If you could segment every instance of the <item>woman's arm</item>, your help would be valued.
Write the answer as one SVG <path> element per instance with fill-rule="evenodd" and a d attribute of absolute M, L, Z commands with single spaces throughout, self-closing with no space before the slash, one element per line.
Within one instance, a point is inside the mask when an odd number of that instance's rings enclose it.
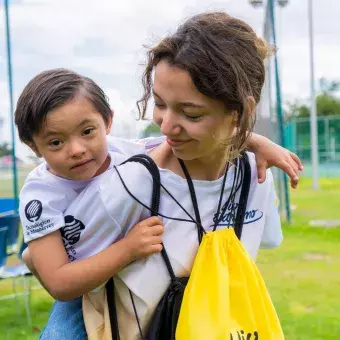
<path fill-rule="evenodd" d="M 259 183 L 265 182 L 266 176 L 266 169 L 273 166 L 278 168 L 284 171 L 290 177 L 291 187 L 296 188 L 298 184 L 299 178 L 299 171 L 303 170 L 302 164 L 298 156 L 286 149 L 274 143 L 267 138 L 258 134 L 252 133 L 249 138 L 247 145 L 248 150 L 255 154 L 256 162 L 258 173 L 258 179 Z"/>
<path fill-rule="evenodd" d="M 88 258 L 73 262 L 69 262 L 62 240 L 59 230 L 51 233 L 41 238 L 29 242 L 28 247 L 32 263 L 44 286 L 51 295 L 56 299 L 62 301 L 66 301 L 80 296 L 96 288 L 113 276 L 124 267 L 133 261 L 161 251 L 162 247 L 161 243 L 162 239 L 163 227 L 160 220 L 156 217 L 151 217 L 139 223 L 128 233 L 126 237 L 110 246 L 99 253 Z"/>

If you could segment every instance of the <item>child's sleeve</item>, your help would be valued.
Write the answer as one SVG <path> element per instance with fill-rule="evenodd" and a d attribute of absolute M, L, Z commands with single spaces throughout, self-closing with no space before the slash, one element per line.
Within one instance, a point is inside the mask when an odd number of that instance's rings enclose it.
<path fill-rule="evenodd" d="M 265 216 L 265 224 L 261 242 L 261 248 L 273 248 L 278 247 L 281 243 L 283 239 L 280 217 L 278 206 L 278 200 L 275 189 L 274 184 L 273 176 L 271 171 L 267 169 L 267 179 L 269 187 L 269 192 L 267 204 L 267 208 Z"/>
<path fill-rule="evenodd" d="M 26 243 L 36 239 L 40 238 L 57 230 L 64 226 L 64 218 L 63 213 L 69 204 L 69 200 L 66 194 L 61 189 L 56 186 L 48 185 L 38 181 L 30 181 L 24 185 L 21 191 L 20 196 L 19 212 L 24 234 L 24 239 Z"/>

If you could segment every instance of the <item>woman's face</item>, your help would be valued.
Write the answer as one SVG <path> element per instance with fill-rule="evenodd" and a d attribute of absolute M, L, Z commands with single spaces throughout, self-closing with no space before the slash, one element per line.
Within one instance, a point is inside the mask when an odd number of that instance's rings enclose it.
<path fill-rule="evenodd" d="M 167 137 L 167 142 L 170 146 L 175 156 L 184 160 L 191 160 L 208 157 L 212 157 L 225 154 L 225 143 L 231 136 L 233 132 L 235 115 L 227 112 L 223 103 L 205 96 L 196 89 L 188 72 L 180 68 L 169 65 L 167 61 L 162 61 L 157 64 L 155 70 L 153 92 L 155 104 L 153 114 L 154 122 L 160 127 L 162 134 Z"/>

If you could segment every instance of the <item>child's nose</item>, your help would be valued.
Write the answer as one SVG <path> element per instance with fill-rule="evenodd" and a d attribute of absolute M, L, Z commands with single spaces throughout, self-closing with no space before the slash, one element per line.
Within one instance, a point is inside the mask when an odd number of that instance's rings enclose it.
<path fill-rule="evenodd" d="M 69 152 L 71 157 L 77 157 L 81 156 L 86 152 L 86 148 L 84 144 L 79 141 L 72 141 L 70 145 Z"/>

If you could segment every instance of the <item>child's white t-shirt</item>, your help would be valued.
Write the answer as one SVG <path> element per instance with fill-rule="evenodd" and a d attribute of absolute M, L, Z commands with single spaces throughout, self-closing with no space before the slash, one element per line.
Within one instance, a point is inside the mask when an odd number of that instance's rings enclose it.
<path fill-rule="evenodd" d="M 73 225 L 82 227 L 78 242 L 66 248 L 67 252 L 77 259 L 88 257 L 99 252 L 126 235 L 130 228 L 140 221 L 150 216 L 150 211 L 131 197 L 124 188 L 115 169 L 111 169 L 97 179 L 93 179 L 65 212 L 66 219 Z M 170 282 L 170 277 L 160 254 L 155 254 L 145 259 L 132 263 L 120 272 L 116 277 L 118 319 L 122 338 L 131 339 L 138 338 L 138 330 L 128 289 L 132 291 L 142 326 L 146 325 Z M 272 174 L 268 169 L 266 182 L 258 185 L 255 156 L 248 152 L 252 172 L 250 189 L 241 241 L 254 260 L 260 247 L 271 248 L 278 246 L 283 239 Z M 165 229 L 163 241 L 176 276 L 189 276 L 198 247 L 197 232 L 194 223 L 177 221 L 169 218 L 163 218 Z M 142 164 L 128 163 L 118 167 L 119 172 L 130 192 L 145 205 L 150 207 L 152 191 L 152 177 Z M 215 181 L 205 181 L 193 180 L 202 222 L 205 229 L 209 230 L 213 224 L 213 219 L 217 208 L 222 182 L 222 178 Z M 160 169 L 161 182 L 192 216 L 195 216 L 187 181 L 168 170 Z M 162 190 L 160 208 L 160 214 L 173 218 L 188 218 L 181 208 Z M 232 185 L 235 166 L 228 173 L 224 195 L 224 202 L 229 195 Z M 218 228 L 226 228 L 231 211 L 227 210 L 225 217 Z M 235 202 L 239 202 L 237 196 Z"/>
<path fill-rule="evenodd" d="M 91 180 L 81 181 L 71 180 L 56 176 L 49 171 L 47 163 L 43 162 L 29 173 L 20 194 L 20 202 L 19 211 L 22 224 L 24 231 L 24 240 L 27 242 L 39 238 L 59 229 L 65 225 L 64 212 L 70 204 Z M 145 142 L 150 139 L 132 141 L 109 136 L 107 136 L 108 149 L 111 159 L 109 168 L 120 163 L 130 156 L 140 153 L 145 153 Z M 68 223 L 67 220 L 63 235 L 63 239 L 67 238 L 69 243 L 75 243 L 78 239 L 83 226 L 76 226 L 72 225 L 72 232 L 68 232 Z M 71 253 L 70 258 L 72 259 Z"/>

